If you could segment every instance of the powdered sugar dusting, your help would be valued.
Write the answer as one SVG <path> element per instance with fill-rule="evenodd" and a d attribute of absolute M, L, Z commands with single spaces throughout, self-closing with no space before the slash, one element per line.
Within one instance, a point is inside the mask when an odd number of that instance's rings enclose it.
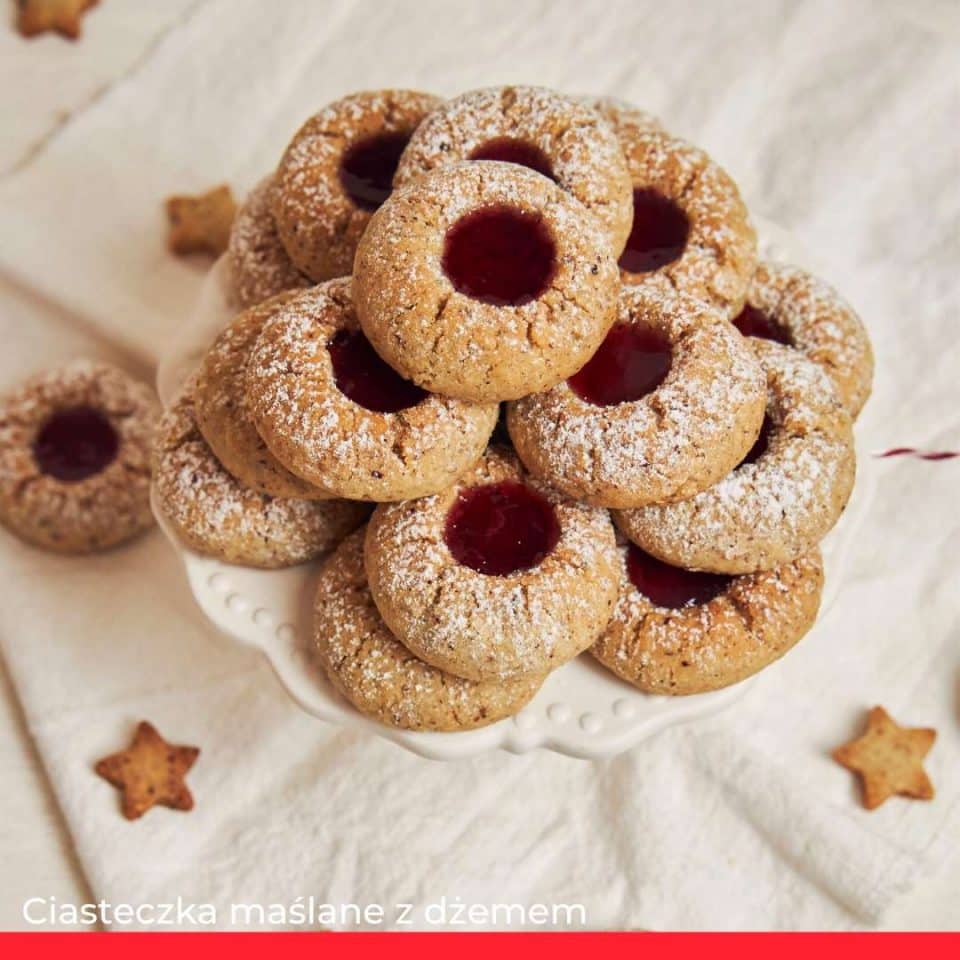
<path fill-rule="evenodd" d="M 618 512 L 614 518 L 631 539 L 655 556 L 680 566 L 724 572 L 746 572 L 770 568 L 800 556 L 821 540 L 837 520 L 852 491 L 855 467 L 851 426 L 824 371 L 792 349 L 767 341 L 751 342 L 768 372 L 768 415 L 772 424 L 766 452 L 753 463 L 744 463 L 711 488 L 685 501 Z"/>
<path fill-rule="evenodd" d="M 719 479 L 744 457 L 759 429 L 765 394 L 764 374 L 745 340 L 728 324 L 703 305 L 659 282 L 639 288 L 625 288 L 620 301 L 620 322 L 643 325 L 662 334 L 674 350 L 670 374 L 655 391 L 638 400 L 604 407 L 582 400 L 565 381 L 549 391 L 520 400 L 508 408 L 508 423 L 514 443 L 529 469 L 573 496 L 611 507 L 647 503 L 689 495 Z"/>

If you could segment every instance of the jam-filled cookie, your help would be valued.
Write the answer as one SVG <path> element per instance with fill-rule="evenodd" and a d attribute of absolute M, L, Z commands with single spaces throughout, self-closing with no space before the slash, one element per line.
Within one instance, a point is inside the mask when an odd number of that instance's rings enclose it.
<path fill-rule="evenodd" d="M 589 652 L 610 670 L 645 693 L 673 695 L 696 694 L 725 687 L 746 679 L 782 656 L 804 636 L 816 619 L 823 583 L 822 564 L 817 550 L 767 572 L 734 577 L 686 570 L 662 563 L 631 544 L 621 546 L 621 576 L 619 597 L 610 622 Z"/>
<path fill-rule="evenodd" d="M 400 156 L 421 119 L 441 102 L 434 96 L 409 90 L 385 90 L 353 94 L 329 105 L 305 122 L 288 146 L 276 172 L 272 207 L 279 235 L 286 250 L 297 268 L 317 282 L 351 273 L 355 248 L 372 214 L 389 195 Z"/>
<path fill-rule="evenodd" d="M 766 402 L 765 375 L 747 341 L 713 309 L 662 284 L 622 288 L 618 321 L 589 362 L 575 375 L 547 391 L 510 403 L 506 420 L 515 449 L 528 470 L 573 498 L 606 507 L 639 506 L 689 497 L 719 481 L 742 460 L 759 434 Z"/>
<path fill-rule="evenodd" d="M 198 373 L 194 392 L 195 414 L 198 428 L 220 463 L 244 485 L 273 497 L 320 500 L 332 499 L 333 495 L 309 483 L 287 469 L 271 452 L 255 428 L 250 412 L 246 378 L 249 357 L 266 321 L 283 305 L 291 300 L 297 293 L 287 291 L 241 313 L 218 337 L 205 356 Z"/>
<path fill-rule="evenodd" d="M 741 310 L 757 259 L 756 235 L 735 182 L 703 150 L 661 131 L 625 131 L 620 136 L 633 183 L 633 215 L 631 232 L 619 260 L 623 283 L 643 286 L 652 276 L 665 277 L 677 291 L 692 295 L 716 307 L 729 319 Z"/>
<path fill-rule="evenodd" d="M 623 532 L 637 545 L 664 562 L 690 569 L 732 574 L 771 570 L 810 552 L 839 519 L 852 491 L 855 475 L 855 457 L 851 422 L 824 370 L 797 351 L 768 340 L 749 339 L 766 371 L 768 388 L 767 413 L 759 437 L 742 464 L 715 485 L 687 500 L 615 512 L 614 519 Z"/>
<path fill-rule="evenodd" d="M 376 212 L 357 250 L 353 289 L 360 323 L 379 354 L 406 377 L 428 389 L 444 395 L 479 402 L 512 399 L 548 388 L 576 371 L 594 353 L 616 316 L 617 270 L 597 220 L 585 214 L 583 207 L 548 179 L 518 165 L 481 161 L 443 166 L 400 189 Z"/>
<path fill-rule="evenodd" d="M 233 221 L 227 251 L 230 272 L 232 301 L 242 308 L 257 304 L 283 291 L 311 286 L 313 282 L 294 265 L 281 242 L 271 208 L 273 176 L 264 179 L 252 190 Z"/>
<path fill-rule="evenodd" d="M 658 118 L 626 101 L 613 97 L 588 95 L 577 97 L 579 101 L 597 112 L 611 125 L 621 141 L 637 134 L 655 131 L 662 131 L 663 127 Z"/>
<path fill-rule="evenodd" d="M 363 559 L 363 530 L 350 535 L 323 565 L 318 580 L 314 609 L 314 640 L 316 654 L 331 682 L 357 709 L 387 725 L 413 730 L 432 731 L 461 731 L 485 726 L 517 712 L 536 694 L 544 676 L 524 676 L 512 679 L 475 682 L 446 674 L 416 658 L 386 627 L 369 592 Z"/>
<path fill-rule="evenodd" d="M 87 553 L 125 542 L 154 524 L 149 502 L 151 442 L 159 407 L 152 390 L 109 365 L 83 360 L 31 378 L 0 401 L 0 521 L 21 538 L 42 547 L 62 553 Z"/>
<path fill-rule="evenodd" d="M 607 622 L 616 598 L 618 575 L 615 537 L 607 513 L 567 499 L 527 476 L 513 454 L 493 447 L 476 468 L 445 492 L 424 499 L 378 507 L 367 528 L 366 565 L 370 588 L 385 623 L 416 656 L 446 672 L 472 680 L 487 680 L 527 674 L 543 675 L 589 647 Z"/>
<path fill-rule="evenodd" d="M 507 86 L 471 91 L 442 104 L 428 116 L 412 136 L 397 169 L 395 184 L 399 187 L 436 168 L 461 161 L 480 160 L 507 162 L 527 167 L 554 181 L 559 187 L 577 200 L 602 223 L 614 256 L 620 255 L 631 226 L 631 185 L 622 150 L 609 124 L 586 103 L 542 88 L 526 86 Z"/>
<path fill-rule="evenodd" d="M 256 428 L 276 457 L 297 475 L 320 488 L 350 499 L 386 501 L 418 497 L 444 489 L 479 459 L 497 420 L 497 404 L 479 405 L 432 395 L 399 375 L 378 356 L 359 327 L 351 298 L 349 278 L 340 278 L 301 293 L 275 311 L 261 333 L 248 364 L 247 383 L 250 407 Z"/>
<path fill-rule="evenodd" d="M 769 339 L 795 347 L 824 368 L 834 384 L 841 400 L 851 417 L 856 418 L 870 394 L 873 374 L 873 354 L 867 333 L 859 317 L 832 287 L 803 270 L 782 264 L 759 263 L 749 288 L 746 305 L 733 322 L 746 335 Z"/>
<path fill-rule="evenodd" d="M 263 568 L 283 568 L 313 559 L 327 551 L 363 522 L 369 510 L 364 505 L 343 500 L 315 501 L 275 498 L 242 485 L 220 464 L 196 427 L 191 382 L 161 419 L 154 449 L 155 485 L 159 509 L 187 547 L 199 553 L 239 565 Z"/>

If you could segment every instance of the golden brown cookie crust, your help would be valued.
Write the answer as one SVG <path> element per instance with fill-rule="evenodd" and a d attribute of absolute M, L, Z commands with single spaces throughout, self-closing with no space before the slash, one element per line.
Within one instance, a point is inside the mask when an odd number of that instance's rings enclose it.
<path fill-rule="evenodd" d="M 576 656 L 591 644 L 608 621 L 616 596 L 618 575 L 614 532 L 605 512 L 569 500 L 527 476 L 513 454 L 501 448 L 491 448 L 478 466 L 447 491 L 424 499 L 378 507 L 367 528 L 366 567 L 371 592 L 384 619 L 395 635 L 418 657 L 444 671 L 472 680 L 493 679 L 528 674 L 543 674 Z M 462 490 L 503 481 L 524 481 L 552 504 L 562 532 L 555 548 L 536 567 L 504 576 L 489 576 L 457 563 L 443 538 L 447 515 Z"/>
<path fill-rule="evenodd" d="M 198 373 L 194 396 L 196 421 L 199 430 L 221 464 L 242 484 L 272 497 L 317 500 L 333 499 L 334 495 L 307 482 L 287 469 L 271 452 L 255 428 L 250 412 L 246 378 L 249 357 L 266 321 L 295 296 L 295 292 L 287 291 L 241 313 L 218 337 L 205 356 Z"/>
<path fill-rule="evenodd" d="M 614 512 L 614 520 L 621 530 L 640 547 L 664 562 L 690 569 L 733 574 L 770 570 L 810 552 L 837 522 L 852 492 L 856 466 L 851 422 L 824 370 L 795 350 L 767 340 L 749 339 L 766 371 L 768 386 L 767 413 L 771 426 L 767 449 L 755 462 L 742 464 L 715 485 L 685 501 Z"/>
<path fill-rule="evenodd" d="M 117 368 L 81 359 L 58 369 L 35 376 L 7 395 L 0 405 L 0 521 L 22 539 L 47 549 L 63 553 L 85 553 L 111 547 L 134 537 L 154 524 L 149 502 L 151 442 L 160 407 L 152 391 Z M 53 414 L 75 407 L 89 407 L 105 415 L 119 440 L 116 457 L 102 470 L 77 482 L 64 482 L 41 471 L 32 449 L 39 432 Z"/>
<path fill-rule="evenodd" d="M 269 569 L 294 565 L 317 557 L 334 547 L 342 538 L 364 521 L 368 511 L 364 505 L 341 500 L 314 501 L 273 498 L 244 486 L 221 466 L 197 429 L 192 398 L 193 383 L 189 383 L 180 396 L 165 413 L 159 426 L 154 454 L 157 501 L 161 512 L 188 548 L 233 564 Z"/>
<path fill-rule="evenodd" d="M 314 608 L 314 640 L 316 654 L 331 682 L 358 710 L 388 725 L 411 730 L 438 731 L 461 731 L 486 726 L 521 710 L 537 692 L 544 677 L 529 676 L 503 681 L 474 682 L 449 675 L 421 661 L 391 634 L 379 614 L 368 588 L 363 560 L 364 534 L 362 530 L 350 535 L 326 562 L 319 575 Z"/>
<path fill-rule="evenodd" d="M 442 102 L 434 96 L 416 91 L 389 89 L 357 93 L 330 104 L 305 122 L 287 148 L 277 170 L 273 198 L 273 211 L 278 231 L 284 246 L 297 268 L 317 282 L 351 273 L 356 246 L 370 219 L 371 212 L 358 206 L 342 186 L 339 168 L 345 153 L 352 145 L 382 134 L 411 135 L 425 115 Z"/>
<path fill-rule="evenodd" d="M 470 160 L 474 151 L 503 138 L 536 147 L 546 156 L 556 184 L 578 201 L 603 224 L 614 257 L 619 255 L 630 232 L 632 217 L 632 197 L 630 179 L 619 143 L 609 124 L 586 103 L 543 88 L 528 86 L 506 86 L 474 90 L 447 101 L 426 117 L 409 142 L 396 173 L 395 186 L 404 185 L 441 166 Z"/>
<path fill-rule="evenodd" d="M 165 205 L 168 222 L 168 248 L 173 254 L 182 255 L 200 253 L 218 257 L 227 250 L 232 225 L 236 212 L 236 206 L 230 187 L 224 184 L 198 195 L 178 195 L 167 198 Z"/>
<path fill-rule="evenodd" d="M 382 413 L 359 406 L 337 388 L 327 344 L 339 330 L 359 330 L 350 292 L 350 278 L 341 278 L 302 292 L 279 309 L 263 329 L 249 362 L 247 380 L 252 415 L 258 431 L 274 454 L 295 473 L 318 487 L 352 499 L 386 501 L 423 496 L 446 488 L 481 457 L 498 416 L 497 404 L 481 405 L 430 395 L 414 406 L 392 413 Z"/>
<path fill-rule="evenodd" d="M 361 325 L 380 355 L 407 378 L 438 394 L 479 402 L 513 399 L 554 386 L 581 367 L 599 346 L 616 316 L 617 268 L 606 248 L 598 221 L 584 215 L 583 207 L 543 176 L 515 164 L 475 161 L 442 167 L 395 192 L 375 214 L 357 250 L 353 293 Z M 520 306 L 500 306 L 478 300 L 456 290 L 442 268 L 445 234 L 454 223 L 479 208 L 504 205 L 541 218 L 555 242 L 557 269 L 544 294 Z"/>
<path fill-rule="evenodd" d="M 625 132 L 621 140 L 634 188 L 652 189 L 675 202 L 689 219 L 689 233 L 685 249 L 678 259 L 653 271 L 637 273 L 620 270 L 624 284 L 644 285 L 653 277 L 664 277 L 678 291 L 705 301 L 718 309 L 729 319 L 741 310 L 757 260 L 757 239 L 745 205 L 733 179 L 702 150 L 663 131 Z"/>
<path fill-rule="evenodd" d="M 230 272 L 230 291 L 232 300 L 240 309 L 256 305 L 284 291 L 312 286 L 311 279 L 299 271 L 290 259 L 281 241 L 272 212 L 272 191 L 274 179 L 272 175 L 261 180 L 250 193 L 238 212 L 231 228 L 227 253 Z"/>
<path fill-rule="evenodd" d="M 870 395 L 874 368 L 873 351 L 865 328 L 859 317 L 830 285 L 810 274 L 793 266 L 764 262 L 758 265 L 748 292 L 747 303 L 761 312 L 786 334 L 792 346 L 826 369 L 849 415 L 855 420 Z"/>
<path fill-rule="evenodd" d="M 817 550 L 769 572 L 734 577 L 721 593 L 705 603 L 674 609 L 657 606 L 630 581 L 626 565 L 626 545 L 620 547 L 621 567 L 620 594 L 608 627 L 589 652 L 613 673 L 644 692 L 665 695 L 689 695 L 722 688 L 748 678 L 781 657 L 805 635 L 815 621 L 823 586 L 823 567 Z"/>
<path fill-rule="evenodd" d="M 614 97 L 585 95 L 575 98 L 580 102 L 599 113 L 613 128 L 621 142 L 637 134 L 664 130 L 660 120 L 652 114 L 628 102 Z"/>
<path fill-rule="evenodd" d="M 719 481 L 745 457 L 760 431 L 766 403 L 765 376 L 751 349 L 735 328 L 705 304 L 678 294 L 663 282 L 621 289 L 618 322 L 654 330 L 673 346 L 672 366 L 666 378 L 654 391 L 637 400 L 608 406 L 595 405 L 578 396 L 566 380 L 549 390 L 509 404 L 507 418 L 511 438 L 521 460 L 532 473 L 572 497 L 595 505 L 622 508 L 687 498 Z"/>

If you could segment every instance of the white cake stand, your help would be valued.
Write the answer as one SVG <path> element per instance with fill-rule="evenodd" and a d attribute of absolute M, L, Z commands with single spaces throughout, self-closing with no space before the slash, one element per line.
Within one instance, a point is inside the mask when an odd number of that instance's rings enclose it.
<path fill-rule="evenodd" d="M 720 691 L 685 697 L 645 695 L 615 677 L 585 654 L 552 674 L 532 702 L 514 717 L 477 730 L 458 733 L 418 733 L 387 727 L 362 715 L 337 693 L 310 655 L 312 589 L 317 562 L 275 572 L 247 569 L 204 557 L 184 548 L 155 508 L 159 524 L 179 554 L 196 601 L 210 622 L 229 637 L 262 651 L 291 697 L 306 711 L 324 721 L 365 729 L 430 759 L 455 760 L 499 748 L 521 754 L 538 746 L 575 757 L 594 758 L 616 755 L 665 728 L 711 714 L 736 702 L 761 676 Z M 187 376 L 195 369 L 209 344 L 233 316 L 226 299 L 227 268 L 222 260 L 214 266 L 204 286 L 195 314 L 157 369 L 159 397 L 168 405 Z M 872 460 L 862 454 L 857 485 L 844 517 L 823 544 L 827 583 L 820 614 L 834 602 L 841 584 L 846 552 L 873 494 Z M 765 222 L 760 224 L 762 254 L 767 258 L 809 263 L 784 231 Z"/>

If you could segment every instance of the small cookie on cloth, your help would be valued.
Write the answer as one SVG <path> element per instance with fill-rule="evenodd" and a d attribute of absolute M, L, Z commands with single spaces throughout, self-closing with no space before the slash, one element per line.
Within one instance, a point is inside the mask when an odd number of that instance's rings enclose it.
<path fill-rule="evenodd" d="M 832 287 L 807 272 L 791 266 L 765 262 L 758 265 L 748 291 L 746 304 L 733 321 L 743 334 L 772 340 L 794 347 L 825 369 L 849 414 L 855 419 L 869 396 L 872 384 L 874 361 L 869 337 L 860 318 Z"/>
<path fill-rule="evenodd" d="M 32 37 L 45 32 L 54 31 L 71 40 L 79 39 L 81 31 L 81 19 L 85 13 L 97 4 L 100 0 L 17 0 L 17 30 L 25 37 Z"/>
<path fill-rule="evenodd" d="M 168 246 L 171 252 L 180 255 L 196 253 L 206 253 L 218 258 L 227 248 L 236 207 L 229 185 L 220 185 L 203 194 L 170 196 L 166 201 L 165 206 L 169 226 L 168 235 Z"/>
<path fill-rule="evenodd" d="M 416 91 L 389 89 L 356 93 L 331 103 L 305 122 L 292 139 L 277 167 L 272 204 L 277 230 L 287 252 L 300 271 L 319 282 L 351 273 L 356 247 L 373 213 L 389 195 L 400 156 L 421 119 L 441 102 L 437 97 Z"/>
<path fill-rule="evenodd" d="M 255 305 L 281 292 L 311 286 L 313 282 L 294 265 L 282 244 L 271 209 L 273 176 L 268 176 L 259 182 L 250 193 L 235 217 L 230 234 L 227 254 L 230 268 L 230 290 L 233 301 L 242 308 Z"/>
<path fill-rule="evenodd" d="M 632 544 L 620 544 L 621 568 L 620 594 L 610 622 L 589 652 L 611 671 L 644 692 L 665 695 L 688 695 L 723 688 L 749 677 L 787 653 L 811 628 L 818 610 L 823 583 L 822 565 L 818 550 L 769 572 L 735 577 L 689 571 L 661 563 Z"/>
<path fill-rule="evenodd" d="M 314 606 L 314 641 L 316 654 L 332 684 L 359 710 L 388 725 L 411 730 L 460 731 L 485 726 L 517 712 L 531 700 L 543 682 L 543 676 L 525 676 L 514 680 L 474 682 L 448 675 L 416 658 L 385 626 L 368 588 L 363 558 L 364 531 L 352 533 L 324 564 L 319 575 Z"/>
<path fill-rule="evenodd" d="M 616 599 L 619 577 L 614 533 L 607 512 L 570 500 L 528 476 L 510 451 L 491 447 L 477 466 L 446 491 L 430 497 L 377 507 L 367 529 L 365 562 L 371 590 L 384 621 L 413 654 L 442 670 L 470 680 L 493 680 L 525 674 L 542 675 L 576 656 L 592 644 L 608 621 Z"/>
<path fill-rule="evenodd" d="M 191 811 L 194 805 L 193 797 L 185 782 L 185 777 L 201 752 L 198 747 L 173 745 L 167 742 L 149 722 L 143 721 L 138 725 L 131 745 L 125 750 L 101 759 L 95 766 L 95 772 L 122 792 L 122 814 L 129 820 L 137 819 L 157 804 L 181 811 Z"/>
<path fill-rule="evenodd" d="M 866 731 L 862 736 L 835 749 L 832 754 L 836 761 L 860 776 L 863 784 L 863 800 L 865 808 L 873 810 L 894 795 L 901 795 L 930 801 L 934 796 L 934 788 L 922 765 L 922 761 L 932 747 L 937 735 L 933 728 L 904 728 L 895 723 L 883 707 L 877 706 L 869 711 Z"/>
<path fill-rule="evenodd" d="M 154 454 L 157 501 L 160 511 L 189 549 L 235 564 L 269 569 L 289 566 L 314 559 L 334 546 L 364 520 L 369 510 L 363 505 L 342 500 L 315 501 L 274 498 L 242 485 L 220 464 L 196 427 L 192 394 L 193 386 L 190 382 L 164 415 L 158 428 Z"/>
<path fill-rule="evenodd" d="M 149 503 L 151 442 L 160 407 L 152 391 L 122 371 L 103 363 L 81 360 L 32 378 L 0 400 L 0 521 L 24 540 L 60 553 L 86 553 L 120 544 L 154 525 Z"/>
<path fill-rule="evenodd" d="M 475 404 L 430 394 L 403 378 L 379 357 L 360 329 L 351 298 L 351 278 L 339 278 L 299 293 L 282 305 L 264 326 L 248 363 L 247 386 L 250 410 L 257 430 L 276 457 L 292 471 L 317 487 L 347 498 L 383 502 L 418 497 L 443 490 L 480 459 L 499 415 L 497 404 Z"/>
<path fill-rule="evenodd" d="M 295 296 L 294 291 L 279 294 L 239 315 L 218 337 L 205 356 L 198 372 L 194 396 L 197 426 L 221 464 L 243 484 L 257 491 L 274 497 L 319 500 L 332 499 L 334 495 L 316 487 L 292 473 L 273 455 L 255 428 L 249 410 L 249 398 L 246 383 L 248 359 L 266 321 Z"/>

